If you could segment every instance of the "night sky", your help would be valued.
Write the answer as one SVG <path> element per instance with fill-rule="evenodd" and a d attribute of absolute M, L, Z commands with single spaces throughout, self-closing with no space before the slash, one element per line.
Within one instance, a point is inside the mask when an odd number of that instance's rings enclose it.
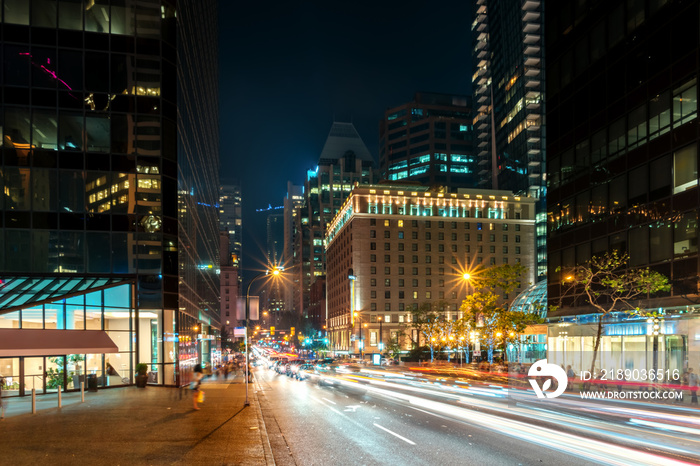
<path fill-rule="evenodd" d="M 416 91 L 467 94 L 471 93 L 470 34 L 470 1 L 437 2 L 384 0 L 339 2 L 335 1 L 316 1 L 244 2 L 221 0 L 219 5 L 220 65 L 220 134 L 221 180 L 242 183 L 244 238 L 244 271 L 259 268 L 264 261 L 265 215 L 254 211 L 259 208 L 282 205 L 288 180 L 303 186 L 306 171 L 315 167 L 333 121 L 352 121 L 375 159 L 378 155 L 378 125 L 386 109 L 410 101 Z"/>

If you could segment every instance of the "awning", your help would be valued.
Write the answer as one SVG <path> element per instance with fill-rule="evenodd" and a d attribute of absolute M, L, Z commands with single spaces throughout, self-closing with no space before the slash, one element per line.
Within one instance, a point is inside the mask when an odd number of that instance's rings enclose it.
<path fill-rule="evenodd" d="M 67 330 L 45 329 L 0 329 L 0 357 L 39 356 L 49 356 L 75 354 L 86 354 L 117 353 L 119 349 L 104 330 Z"/>
<path fill-rule="evenodd" d="M 135 281 L 132 277 L 117 278 L 70 276 L 0 276 L 0 314 L 8 313 L 17 310 L 54 302 L 117 286 Z"/>

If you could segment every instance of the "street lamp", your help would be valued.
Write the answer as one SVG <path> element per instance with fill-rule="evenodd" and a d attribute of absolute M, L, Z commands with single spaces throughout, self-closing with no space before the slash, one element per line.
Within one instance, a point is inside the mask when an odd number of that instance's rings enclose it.
<path fill-rule="evenodd" d="M 269 269 L 257 275 L 249 282 L 246 293 L 245 336 L 245 347 L 246 355 L 245 362 L 246 360 L 245 376 L 246 396 L 244 405 L 249 407 L 248 391 L 249 369 L 249 362 L 248 339 L 250 315 L 250 290 L 253 282 L 268 275 L 279 276 L 284 269 L 281 267 L 275 266 L 271 269 Z"/>

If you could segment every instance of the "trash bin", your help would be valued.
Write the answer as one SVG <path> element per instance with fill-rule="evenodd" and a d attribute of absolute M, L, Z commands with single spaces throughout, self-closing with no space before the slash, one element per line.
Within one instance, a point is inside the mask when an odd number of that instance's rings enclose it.
<path fill-rule="evenodd" d="M 88 374 L 87 377 L 87 387 L 88 391 L 97 391 L 98 386 L 97 375 L 95 374 Z"/>

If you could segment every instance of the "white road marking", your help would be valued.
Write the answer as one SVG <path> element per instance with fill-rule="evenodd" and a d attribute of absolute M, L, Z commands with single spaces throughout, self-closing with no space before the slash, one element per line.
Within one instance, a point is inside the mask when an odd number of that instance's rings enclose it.
<path fill-rule="evenodd" d="M 324 400 L 334 405 L 336 405 L 336 403 L 332 401 L 325 398 L 321 398 Z"/>
<path fill-rule="evenodd" d="M 373 425 L 383 430 L 408 443 L 412 445 L 416 445 L 416 443 L 392 431 L 376 423 L 373 423 Z"/>

